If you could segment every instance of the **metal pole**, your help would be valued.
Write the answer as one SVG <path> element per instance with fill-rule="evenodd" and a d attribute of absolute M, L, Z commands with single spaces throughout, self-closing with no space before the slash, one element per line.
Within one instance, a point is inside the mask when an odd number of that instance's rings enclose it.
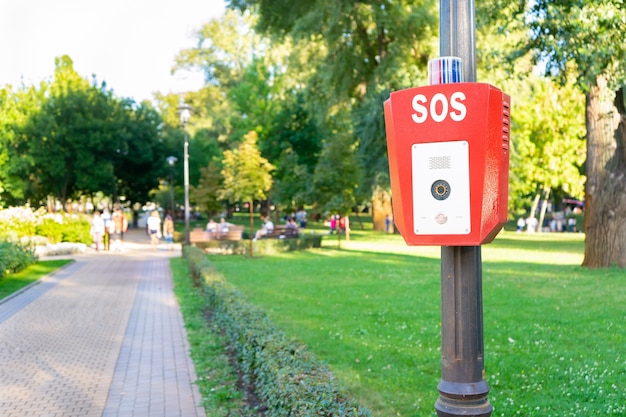
<path fill-rule="evenodd" d="M 461 58 L 463 63 L 463 78 L 464 82 L 476 82 L 476 60 L 474 0 L 440 0 L 440 56 L 453 56 Z"/>
<path fill-rule="evenodd" d="M 175 210 L 174 189 L 174 169 L 172 165 L 170 168 L 170 180 L 171 208 L 171 212 L 172 218 L 175 222 L 176 215 L 175 214 Z"/>
<path fill-rule="evenodd" d="M 184 138 L 184 196 L 185 202 L 184 200 L 185 232 L 185 245 L 190 245 L 190 216 L 189 193 L 189 168 L 188 145 L 188 139 L 186 129 L 186 124 L 183 124 Z"/>
<path fill-rule="evenodd" d="M 435 405 L 438 417 L 465 416 L 490 416 L 493 409 L 487 398 L 489 387 L 484 378 L 484 344 L 483 327 L 481 246 L 472 247 L 441 247 L 442 325 L 442 377 L 438 386 L 440 395 Z M 468 82 L 476 82 L 474 0 L 440 0 L 440 56 L 459 56 L 463 62 L 463 81 Z"/>

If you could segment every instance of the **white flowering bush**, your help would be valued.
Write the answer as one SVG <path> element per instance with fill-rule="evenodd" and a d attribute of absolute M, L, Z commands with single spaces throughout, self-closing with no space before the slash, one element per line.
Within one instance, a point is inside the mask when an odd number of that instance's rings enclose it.
<path fill-rule="evenodd" d="M 7 209 L 0 210 L 0 237 L 1 237 L 7 240 L 15 241 L 26 236 L 34 236 L 37 224 L 40 223 L 43 212 L 42 210 L 34 211 L 29 207 L 11 207 Z"/>
<path fill-rule="evenodd" d="M 0 239 L 14 242 L 27 241 L 37 245 L 54 244 L 62 242 L 68 242 L 89 244 L 91 240 L 89 233 L 89 221 L 81 215 L 54 213 L 49 213 L 43 208 L 35 210 L 29 207 L 12 207 L 0 211 Z"/>
<path fill-rule="evenodd" d="M 87 245 L 82 243 L 61 242 L 61 243 L 43 245 L 35 247 L 35 255 L 38 257 L 44 256 L 65 255 L 79 253 L 83 253 L 87 250 Z"/>
<path fill-rule="evenodd" d="M 56 213 L 48 213 L 43 209 L 33 210 L 29 207 L 13 207 L 6 209 L 0 210 L 0 279 L 7 273 L 16 272 L 35 262 L 38 256 L 45 256 L 83 252 L 87 244 L 91 243 L 89 221 L 82 216 Z"/>

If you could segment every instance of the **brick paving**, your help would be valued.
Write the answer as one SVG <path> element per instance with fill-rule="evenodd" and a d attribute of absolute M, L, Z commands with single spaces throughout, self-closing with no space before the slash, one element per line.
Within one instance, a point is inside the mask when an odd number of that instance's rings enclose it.
<path fill-rule="evenodd" d="M 205 416 L 200 396 L 194 382 L 196 378 L 178 305 L 172 291 L 169 257 L 180 256 L 180 251 L 150 250 L 147 236 L 139 231 L 130 234 L 122 253 L 96 253 L 92 251 L 75 256 L 75 262 L 55 274 L 0 304 L 0 414 L 5 417 L 137 416 L 146 417 Z"/>

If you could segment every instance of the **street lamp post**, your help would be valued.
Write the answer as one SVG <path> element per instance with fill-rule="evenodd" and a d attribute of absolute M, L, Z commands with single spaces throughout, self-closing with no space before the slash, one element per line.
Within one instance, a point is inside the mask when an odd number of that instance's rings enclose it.
<path fill-rule="evenodd" d="M 191 107 L 185 104 L 182 98 L 178 109 L 180 113 L 180 120 L 183 128 L 184 138 L 184 205 L 185 227 L 185 245 L 190 245 L 190 215 L 189 192 L 189 169 L 188 138 L 186 129 L 191 113 L 190 111 Z"/>
<path fill-rule="evenodd" d="M 170 182 L 171 204 L 171 210 L 172 218 L 174 219 L 176 218 L 175 213 L 174 186 L 174 166 L 178 159 L 174 156 L 170 156 L 166 159 L 170 167 Z"/>

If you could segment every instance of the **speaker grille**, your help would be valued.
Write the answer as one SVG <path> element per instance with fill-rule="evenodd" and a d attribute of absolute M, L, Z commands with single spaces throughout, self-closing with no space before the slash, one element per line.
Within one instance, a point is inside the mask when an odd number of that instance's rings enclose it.
<path fill-rule="evenodd" d="M 435 157 L 429 157 L 429 169 L 431 170 L 450 169 L 451 167 L 451 157 L 449 156 L 439 156 Z"/>

